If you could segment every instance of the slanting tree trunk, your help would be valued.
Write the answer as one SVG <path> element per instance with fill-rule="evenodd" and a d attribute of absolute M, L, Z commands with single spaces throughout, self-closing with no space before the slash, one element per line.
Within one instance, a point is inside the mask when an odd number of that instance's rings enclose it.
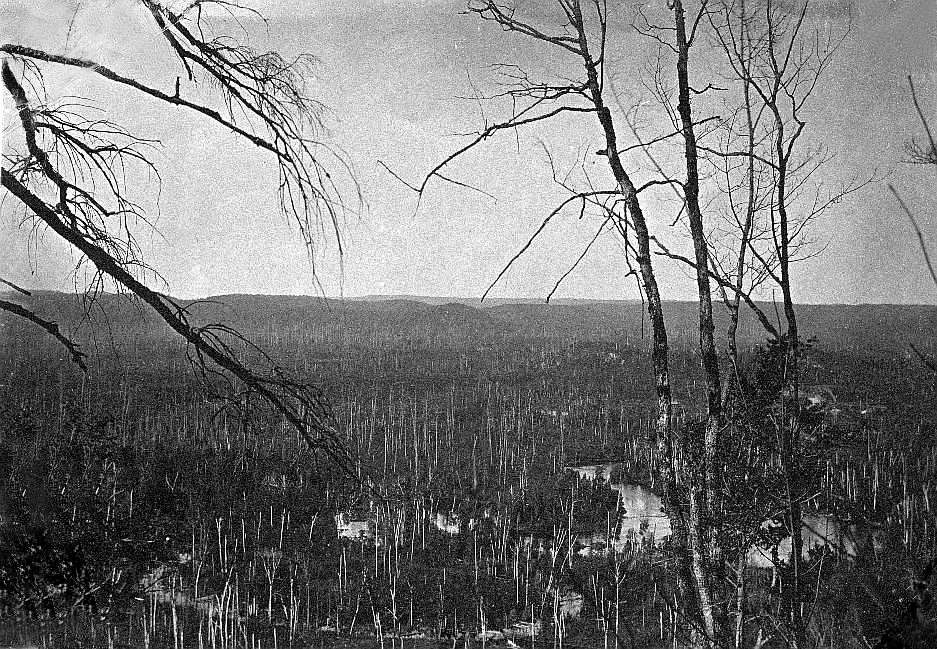
<path fill-rule="evenodd" d="M 596 64 L 589 51 L 584 32 L 580 31 L 580 46 L 587 75 L 587 86 L 605 137 L 606 147 L 605 151 L 610 169 L 624 197 L 628 212 L 634 226 L 637 249 L 636 261 L 639 267 L 652 329 L 652 363 L 655 376 L 655 387 L 658 399 L 656 426 L 659 444 L 665 446 L 666 458 L 672 457 L 671 421 L 672 399 L 669 377 L 669 347 L 661 296 L 652 262 L 649 229 L 638 197 L 637 190 L 622 163 L 618 150 L 616 129 L 610 110 L 605 104 Z M 672 467 L 668 467 L 665 482 L 672 480 Z"/>
<path fill-rule="evenodd" d="M 221 324 L 192 324 L 187 309 L 151 288 L 146 279 L 150 271 L 137 244 L 140 236 L 133 226 L 151 223 L 142 204 L 134 199 L 130 179 L 160 176 L 150 154 L 157 141 L 131 133 L 80 97 L 65 103 L 49 101 L 46 82 L 66 69 L 94 77 L 116 92 L 142 96 L 164 108 L 172 107 L 200 116 L 271 155 L 279 171 L 278 195 L 282 212 L 295 221 L 310 251 L 327 224 L 333 227 L 340 255 L 344 189 L 357 188 L 346 161 L 339 155 L 333 157 L 329 146 L 313 146 L 308 136 L 322 126 L 320 104 L 306 93 L 307 76 L 314 59 L 302 53 L 288 61 L 274 51 L 261 52 L 226 35 L 213 23 L 211 5 L 225 6 L 224 0 L 202 0 L 184 7 L 154 0 L 140 0 L 150 15 L 152 34 L 193 84 L 208 79 L 217 93 L 180 96 L 180 81 L 177 77 L 174 93 L 161 89 L 145 65 L 137 66 L 140 76 L 129 77 L 93 60 L 62 55 L 12 42 L 1 43 L 3 88 L 13 101 L 22 129 L 22 142 L 5 141 L 2 187 L 53 234 L 79 253 L 79 265 L 89 260 L 96 269 L 92 284 L 109 279 L 144 302 L 191 346 L 193 363 L 202 376 L 219 374 L 235 381 L 229 386 L 259 394 L 298 431 L 310 449 L 327 453 L 350 477 L 357 474 L 325 394 L 320 388 L 289 377 L 269 359 L 250 368 L 233 349 L 242 343 L 261 352 L 234 330 Z M 83 354 L 51 323 L 12 303 L 2 301 L 0 309 L 25 318 L 59 338 L 80 364 Z M 168 71 L 162 68 L 156 76 L 165 80 Z"/>

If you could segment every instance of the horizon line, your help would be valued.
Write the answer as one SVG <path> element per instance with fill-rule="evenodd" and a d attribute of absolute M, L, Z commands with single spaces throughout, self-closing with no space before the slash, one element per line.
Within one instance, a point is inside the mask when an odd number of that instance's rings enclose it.
<path fill-rule="evenodd" d="M 558 297 L 549 299 L 537 296 L 473 297 L 452 295 L 398 294 L 384 294 L 378 293 L 359 295 L 347 295 L 331 296 L 311 294 L 271 293 L 252 293 L 248 292 L 220 293 L 199 297 L 182 297 L 160 292 L 160 294 L 175 300 L 187 302 L 208 301 L 228 297 L 305 298 L 330 301 L 390 301 L 394 300 L 445 304 L 471 302 L 477 303 L 483 307 L 487 304 L 541 304 L 546 306 L 576 303 L 602 303 L 643 304 L 642 300 L 634 298 Z M 837 307 L 888 306 L 937 308 L 937 303 L 909 302 L 795 302 L 795 306 L 826 306 Z M 31 290 L 28 296 L 12 289 L 0 290 L 0 295 L 10 294 L 25 297 L 46 294 L 77 296 L 85 295 L 91 292 L 66 291 L 46 289 Z M 696 303 L 695 299 L 663 299 L 664 304 Z M 99 291 L 97 295 L 127 295 L 126 292 Z M 754 299 L 755 303 L 771 305 L 780 303 L 762 299 Z M 721 301 L 714 300 L 716 308 L 721 307 Z"/>

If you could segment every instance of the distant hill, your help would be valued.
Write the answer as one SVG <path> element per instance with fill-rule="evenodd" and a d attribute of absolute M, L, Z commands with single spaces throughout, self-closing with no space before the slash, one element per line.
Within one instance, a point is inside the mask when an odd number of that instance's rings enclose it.
<path fill-rule="evenodd" d="M 203 300 L 179 302 L 190 310 L 194 323 L 224 322 L 244 331 L 322 342 L 394 344 L 398 342 L 465 345 L 489 343 L 507 338 L 518 339 L 610 340 L 635 345 L 648 344 L 650 335 L 646 311 L 641 303 L 629 301 L 561 300 L 546 305 L 542 300 L 493 300 L 480 303 L 477 299 L 374 297 L 338 300 L 304 296 L 239 295 L 221 295 Z M 911 343 L 923 350 L 934 351 L 937 328 L 937 306 L 888 305 L 802 305 L 797 308 L 803 335 L 817 338 L 820 347 L 834 351 L 848 351 L 857 355 L 909 353 Z M 104 294 L 90 302 L 72 294 L 38 291 L 31 297 L 11 294 L 11 298 L 28 305 L 44 316 L 60 323 L 65 331 L 78 331 L 87 336 L 96 323 L 98 335 L 146 337 L 168 335 L 168 329 L 143 306 L 122 295 Z M 669 302 L 664 305 L 672 346 L 691 351 L 697 343 L 697 305 L 692 302 Z M 759 344 L 766 337 L 755 319 L 749 314 L 742 319 L 739 334 L 741 345 Z M 0 331 L 10 345 L 29 335 L 15 317 L 0 312 Z M 717 309 L 717 336 L 724 336 L 726 322 L 722 309 Z"/>
<path fill-rule="evenodd" d="M 512 304 L 533 304 L 544 305 L 547 301 L 542 297 L 520 297 L 506 298 L 488 297 L 483 300 L 477 297 L 402 295 L 368 295 L 356 297 L 348 297 L 344 300 L 351 301 L 380 302 L 386 301 L 403 300 L 422 302 L 427 304 L 440 305 L 451 303 L 455 303 L 478 307 L 488 307 Z M 638 300 L 606 300 L 579 298 L 554 298 L 548 303 L 554 305 L 601 304 L 638 304 Z"/>

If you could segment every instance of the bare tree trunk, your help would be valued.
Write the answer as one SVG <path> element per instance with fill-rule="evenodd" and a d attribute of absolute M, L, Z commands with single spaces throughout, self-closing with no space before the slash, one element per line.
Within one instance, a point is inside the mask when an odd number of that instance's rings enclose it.
<path fill-rule="evenodd" d="M 740 302 L 746 274 L 746 265 L 748 249 L 754 221 L 756 196 L 755 171 L 755 126 L 753 116 L 750 80 L 746 77 L 742 81 L 743 100 L 746 119 L 746 146 L 748 155 L 747 168 L 748 193 L 746 203 L 746 209 L 738 249 L 735 282 L 735 293 L 729 306 L 729 324 L 727 330 L 727 353 L 733 367 L 734 379 L 737 387 L 741 390 L 737 338 L 740 313 Z M 749 48 L 745 0 L 740 1 L 740 32 L 738 38 L 739 45 L 743 57 L 748 55 Z"/>
<path fill-rule="evenodd" d="M 707 383 L 708 418 L 715 424 L 715 433 L 721 423 L 721 383 L 717 349 L 715 344 L 709 269 L 709 248 L 703 222 L 699 201 L 698 149 L 692 115 L 688 74 L 689 52 L 691 45 L 687 38 L 685 12 L 681 0 L 674 0 L 677 48 L 678 106 L 685 146 L 684 151 L 687 175 L 684 185 L 684 192 L 695 256 L 699 307 L 699 326 L 700 348 L 704 372 Z M 707 443 L 707 452 L 711 449 Z"/>
<path fill-rule="evenodd" d="M 634 184 L 624 168 L 618 151 L 617 136 L 611 112 L 605 104 L 596 64 L 590 53 L 584 30 L 579 29 L 579 44 L 587 76 L 587 86 L 605 137 L 607 159 L 613 175 L 626 201 L 627 209 L 634 227 L 637 244 L 637 260 L 647 301 L 647 307 L 651 322 L 653 342 L 652 359 L 658 403 L 658 413 L 656 423 L 659 444 L 665 445 L 668 452 L 665 458 L 673 458 L 669 448 L 672 444 L 671 435 L 671 408 L 672 398 L 669 377 L 668 357 L 669 353 L 666 328 L 661 298 L 652 262 L 649 231 Z M 581 25 L 582 18 L 581 11 L 577 2 L 574 6 L 574 13 Z M 673 466 L 667 470 L 666 483 L 673 478 Z"/>
<path fill-rule="evenodd" d="M 734 645 L 734 649 L 741 649 L 744 630 L 745 602 L 746 592 L 746 582 L 745 571 L 747 558 L 745 549 L 743 549 L 737 565 L 736 603 L 735 620 Z"/>
<path fill-rule="evenodd" d="M 774 144 L 777 169 L 776 198 L 775 203 L 778 221 L 775 243 L 777 251 L 783 306 L 787 328 L 784 367 L 784 381 L 790 396 L 789 401 L 790 413 L 785 412 L 781 422 L 781 460 L 785 481 L 787 505 L 787 524 L 791 537 L 791 549 L 789 567 L 789 583 L 786 591 L 794 647 L 800 648 L 806 646 L 806 630 L 802 612 L 802 558 L 803 548 L 802 525 L 802 509 L 796 480 L 800 473 L 798 451 L 800 431 L 799 358 L 799 335 L 790 279 L 790 252 L 791 244 L 787 198 L 790 153 L 805 124 L 794 116 L 796 127 L 791 135 L 786 135 L 785 120 L 778 102 L 778 94 L 775 90 L 767 103 L 775 122 Z M 777 34 L 772 17 L 772 1 L 768 0 L 767 8 L 768 26 L 768 51 L 775 76 L 774 83 L 778 89 L 783 82 L 783 68 L 779 67 L 775 51 Z"/>
<path fill-rule="evenodd" d="M 709 269 L 709 246 L 704 228 L 699 199 L 698 151 L 690 101 L 690 89 L 688 77 L 689 50 L 692 44 L 687 36 L 685 10 L 680 0 L 675 0 L 673 4 L 676 32 L 677 55 L 678 106 L 684 141 L 684 153 L 687 173 L 684 185 L 684 193 L 690 229 L 694 247 L 699 311 L 699 344 L 707 391 L 707 418 L 703 442 L 702 495 L 691 485 L 689 501 L 689 528 L 693 568 L 703 623 L 709 642 L 714 642 L 717 634 L 714 611 L 711 570 L 718 560 L 714 524 L 717 512 L 717 502 L 715 486 L 716 458 L 722 424 L 722 395 L 718 354 L 715 342 Z"/>
<path fill-rule="evenodd" d="M 676 481 L 682 470 L 677 464 L 671 419 L 672 399 L 668 368 L 669 347 L 661 297 L 651 259 L 650 234 L 634 185 L 624 168 L 618 151 L 616 130 L 610 111 L 605 105 L 596 65 L 589 53 L 583 32 L 580 32 L 580 45 L 587 73 L 588 88 L 604 133 L 607 147 L 605 152 L 612 172 L 626 200 L 627 209 L 634 227 L 637 246 L 636 256 L 647 301 L 647 308 L 651 320 L 653 341 L 652 359 L 658 403 L 658 411 L 655 425 L 661 466 L 662 498 L 670 518 L 677 547 L 687 550 L 678 554 L 680 565 L 677 572 L 677 580 L 681 590 L 687 592 L 686 576 L 692 578 L 697 586 L 696 593 L 705 631 L 710 641 L 714 637 L 713 608 L 705 569 L 704 552 L 701 541 L 697 494 L 690 490 L 690 520 L 685 520 L 679 508 Z M 710 305 L 710 338 L 712 333 Z"/>
<path fill-rule="evenodd" d="M 784 123 L 776 112 L 778 170 L 777 199 L 779 234 L 779 265 L 783 306 L 787 328 L 787 332 L 784 378 L 790 394 L 790 413 L 781 421 L 782 433 L 781 459 L 786 481 L 788 516 L 788 525 L 791 536 L 789 603 L 794 647 L 803 647 L 806 643 L 806 630 L 802 612 L 802 558 L 803 548 L 802 525 L 802 510 L 799 491 L 795 482 L 800 473 L 798 458 L 800 437 L 799 354 L 799 336 L 795 309 L 792 296 L 790 277 L 790 248 L 789 225 L 786 200 L 786 184 L 788 172 L 788 162 L 784 149 Z"/>
<path fill-rule="evenodd" d="M 532 92 L 533 103 L 513 119 L 487 128 L 475 141 L 454 154 L 434 169 L 427 178 L 437 174 L 444 165 L 497 131 L 546 120 L 561 112 L 594 112 L 604 135 L 604 150 L 599 153 L 605 156 L 616 185 L 614 191 L 598 193 L 615 195 L 626 213 L 609 215 L 633 228 L 633 245 L 627 231 L 622 231 L 628 251 L 634 253 L 640 283 L 645 295 L 652 328 L 653 343 L 651 355 L 657 399 L 655 429 L 661 460 L 662 499 L 673 524 L 675 543 L 683 549 L 685 536 L 686 520 L 677 497 L 676 480 L 682 470 L 677 465 L 677 452 L 671 420 L 672 400 L 669 371 L 669 346 L 661 295 L 652 261 L 650 232 L 639 198 L 639 190 L 626 170 L 621 158 L 614 119 L 603 95 L 606 35 L 606 8 L 603 2 L 590 3 L 595 12 L 590 18 L 598 28 L 598 60 L 591 54 L 586 20 L 579 0 L 559 0 L 557 4 L 567 19 L 560 34 L 555 34 L 523 21 L 514 9 L 490 0 L 480 0 L 469 4 L 469 11 L 498 24 L 505 30 L 518 33 L 579 57 L 586 73 L 585 82 L 572 84 L 557 91 L 551 88 L 547 94 L 558 102 L 565 97 L 585 97 L 590 107 L 561 105 L 553 110 L 537 114 L 531 109 L 549 100 Z M 680 552 L 681 569 L 678 576 L 680 588 L 687 592 L 684 575 L 694 574 L 688 552 Z M 703 597 L 705 610 L 711 610 L 710 599 Z M 418 188 L 410 187 L 421 193 L 425 187 L 425 182 Z M 541 93 L 546 87 L 530 86 Z"/>
<path fill-rule="evenodd" d="M 782 472 L 786 526 L 792 539 L 788 565 L 782 570 L 784 587 L 782 605 L 789 646 L 806 647 L 808 626 L 803 607 L 806 598 L 803 563 L 802 500 L 807 491 L 804 468 L 800 458 L 801 436 L 800 370 L 802 352 L 791 278 L 791 264 L 804 256 L 797 251 L 805 244 L 801 235 L 806 224 L 830 206 L 866 183 L 849 184 L 826 201 L 807 206 L 796 198 L 811 172 L 804 172 L 805 165 L 812 170 L 811 161 L 821 166 L 825 161 L 809 150 L 795 155 L 795 147 L 807 124 L 801 113 L 840 44 L 849 33 L 848 24 L 839 39 L 827 31 L 829 24 L 817 28 L 812 36 L 802 34 L 808 19 L 809 2 L 756 2 L 757 11 L 749 11 L 744 0 L 722 3 L 717 14 L 723 19 L 714 31 L 738 79 L 742 81 L 748 132 L 747 149 L 749 202 L 743 229 L 736 283 L 745 271 L 743 254 L 757 262 L 762 278 L 769 279 L 780 289 L 783 303 L 784 323 L 783 332 L 773 331 L 783 349 L 782 417 L 776 424 L 779 441 L 777 450 Z M 770 193 L 764 193 L 755 173 L 756 168 L 770 170 L 772 183 Z M 763 227 L 752 219 L 754 212 L 768 209 L 771 218 Z M 734 340 L 738 327 L 736 311 L 727 334 Z M 764 146 L 764 156 L 754 152 Z M 736 20 L 739 33 L 733 33 Z M 758 126 L 763 115 L 766 124 Z"/>

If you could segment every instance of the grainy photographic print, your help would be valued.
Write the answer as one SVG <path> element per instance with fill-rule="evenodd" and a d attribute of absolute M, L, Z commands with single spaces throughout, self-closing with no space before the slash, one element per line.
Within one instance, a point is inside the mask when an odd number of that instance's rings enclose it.
<path fill-rule="evenodd" d="M 2 194 L 0 206 L 0 649 L 501 649 L 923 649 L 937 646 L 937 7 L 923 0 L 1 0 Z"/>

